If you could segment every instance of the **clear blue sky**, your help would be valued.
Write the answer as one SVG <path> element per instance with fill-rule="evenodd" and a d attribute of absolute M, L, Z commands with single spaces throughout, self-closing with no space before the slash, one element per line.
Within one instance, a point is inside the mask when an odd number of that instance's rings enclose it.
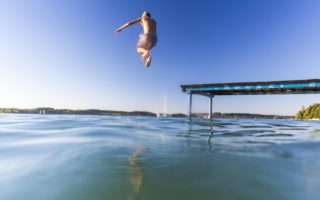
<path fill-rule="evenodd" d="M 316 0 L 162 0 L 154 1 L 142 0 L 0 0 L 0 72 L 1 76 L 0 93 L 0 107 L 30 108 L 44 106 L 59 108 L 86 109 L 90 108 L 124 110 L 128 111 L 143 110 L 155 112 L 163 111 L 164 96 L 167 96 L 168 112 L 187 112 L 187 95 L 181 92 L 179 85 L 186 83 L 196 83 L 281 80 L 319 78 L 320 66 L 320 1 Z M 306 106 L 320 101 L 320 95 L 289 95 L 285 96 L 238 96 L 218 97 L 214 98 L 214 112 L 246 112 L 268 114 L 294 114 L 302 105 Z M 138 18 L 145 9 L 158 21 L 158 44 L 152 52 L 153 58 L 152 68 L 145 70 L 135 49 L 138 36 L 142 30 L 139 25 L 128 28 L 116 36 L 113 31 L 127 21 Z M 207 112 L 208 100 L 203 97 L 195 97 L 195 112 Z"/>

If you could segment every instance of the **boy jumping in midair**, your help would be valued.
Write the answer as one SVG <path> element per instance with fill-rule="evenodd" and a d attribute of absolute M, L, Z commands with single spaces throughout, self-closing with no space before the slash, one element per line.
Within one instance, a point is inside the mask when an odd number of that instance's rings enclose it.
<path fill-rule="evenodd" d="M 145 67 L 149 67 L 151 63 L 151 59 L 150 50 L 156 45 L 157 41 L 156 24 L 156 20 L 152 19 L 150 13 L 146 12 L 143 12 L 142 17 L 126 23 L 115 31 L 119 32 L 128 27 L 134 24 L 139 23 L 142 25 L 143 29 L 143 34 L 140 34 L 138 43 L 137 44 L 137 51 L 141 56 L 143 62 L 145 62 Z"/>

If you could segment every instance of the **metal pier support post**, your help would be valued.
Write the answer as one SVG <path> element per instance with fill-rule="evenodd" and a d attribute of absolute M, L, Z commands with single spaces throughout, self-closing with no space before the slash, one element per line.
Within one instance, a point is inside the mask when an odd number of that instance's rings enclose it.
<path fill-rule="evenodd" d="M 212 119 L 213 118 L 212 107 L 212 100 L 214 96 L 209 96 L 210 100 L 209 105 L 209 119 Z"/>
<path fill-rule="evenodd" d="M 189 95 L 189 99 L 188 97 L 189 101 L 189 108 L 188 117 L 191 122 L 192 116 L 191 118 L 192 112 L 192 93 L 187 94 Z"/>

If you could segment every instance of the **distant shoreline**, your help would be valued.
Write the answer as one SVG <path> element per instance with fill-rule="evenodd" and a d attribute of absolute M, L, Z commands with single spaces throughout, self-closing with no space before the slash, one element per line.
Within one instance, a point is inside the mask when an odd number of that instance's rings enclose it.
<path fill-rule="evenodd" d="M 157 116 L 155 113 L 143 111 L 134 111 L 130 112 L 122 111 L 107 110 L 91 109 L 85 109 L 83 110 L 79 109 L 75 110 L 69 109 L 57 109 L 45 107 L 41 107 L 39 108 L 28 109 L 8 108 L 0 108 L 0 113 L 19 114 L 59 114 L 63 115 L 67 114 L 86 115 L 98 115 L 119 116 Z"/>
<path fill-rule="evenodd" d="M 223 113 L 215 112 L 217 113 L 213 113 L 213 118 L 231 118 L 235 119 L 239 118 L 244 119 L 292 119 L 296 118 L 293 116 L 275 115 L 254 114 L 250 113 Z M 197 114 L 192 114 L 192 117 L 207 118 L 208 118 L 208 113 L 195 113 Z"/>
<path fill-rule="evenodd" d="M 93 115 L 116 116 L 146 116 L 155 117 L 159 116 L 164 117 L 162 116 L 175 117 L 187 117 L 187 115 L 181 113 L 169 114 L 163 114 L 155 113 L 144 111 L 134 111 L 130 112 L 124 111 L 106 110 L 92 109 L 79 110 L 65 109 L 57 109 L 45 107 L 40 107 L 38 108 L 29 109 L 7 108 L 0 108 L 0 114 L 47 114 L 70 115 Z M 269 115 L 258 114 L 244 113 L 221 113 L 217 112 L 213 114 L 213 118 L 230 118 L 261 119 L 294 119 L 294 116 Z M 208 118 L 208 113 L 194 113 L 191 117 L 202 118 Z"/>

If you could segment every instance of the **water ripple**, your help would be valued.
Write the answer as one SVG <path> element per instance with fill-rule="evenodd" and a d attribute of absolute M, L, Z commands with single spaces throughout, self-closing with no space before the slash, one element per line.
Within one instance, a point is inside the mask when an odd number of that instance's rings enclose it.
<path fill-rule="evenodd" d="M 131 191 L 138 191 L 143 193 L 141 199 L 153 199 L 147 194 L 159 192 L 159 197 L 170 199 L 164 191 L 172 191 L 177 193 L 177 200 L 182 196 L 186 199 L 194 199 L 207 193 L 208 200 L 221 192 L 228 195 L 231 190 L 240 196 L 218 196 L 217 199 L 251 199 L 245 192 L 248 188 L 263 191 L 270 189 L 278 194 L 284 191 L 276 185 L 280 180 L 282 188 L 288 185 L 293 188 L 302 183 L 309 182 L 318 188 L 320 184 L 315 177 L 319 177 L 320 161 L 320 129 L 318 123 L 292 120 L 281 120 L 219 119 L 210 120 L 204 119 L 195 119 L 190 124 L 185 118 L 130 117 L 57 115 L 0 115 L 0 175 L 1 199 L 37 199 L 40 191 L 46 191 L 40 198 L 45 200 L 56 199 L 85 199 L 89 196 L 96 199 L 127 199 Z M 187 187 L 191 192 L 186 196 L 180 192 Z M 270 194 L 273 199 L 292 199 Z M 276 174 L 277 179 L 276 183 L 271 175 Z M 236 183 L 236 187 L 230 187 L 230 183 Z M 193 198 L 189 198 L 189 194 L 197 194 Z M 262 196 L 257 195 L 257 200 Z"/>

